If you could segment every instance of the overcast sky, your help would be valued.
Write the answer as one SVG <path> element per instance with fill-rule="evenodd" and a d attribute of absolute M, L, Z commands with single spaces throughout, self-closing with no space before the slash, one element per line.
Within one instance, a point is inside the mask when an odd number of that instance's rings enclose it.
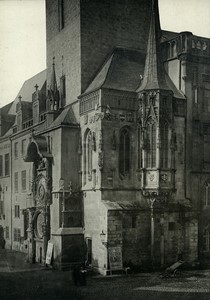
<path fill-rule="evenodd" d="M 14 100 L 24 81 L 46 68 L 45 21 L 45 7 L 44 0 L 0 0 L 0 107 Z M 191 31 L 196 35 L 204 36 L 210 38 L 210 0 L 159 0 L 161 24 L 162 29 L 180 32 L 181 31 Z"/>

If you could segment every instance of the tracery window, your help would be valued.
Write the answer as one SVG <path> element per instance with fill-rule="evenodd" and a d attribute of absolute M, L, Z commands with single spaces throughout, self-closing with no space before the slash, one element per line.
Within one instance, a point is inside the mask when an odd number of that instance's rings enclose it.
<path fill-rule="evenodd" d="M 92 149 L 92 135 L 91 131 L 90 131 L 87 136 L 87 167 L 88 179 L 91 180 L 92 178 L 92 154 L 93 156 Z"/>
<path fill-rule="evenodd" d="M 152 168 L 156 167 L 156 132 L 157 127 L 155 123 L 150 122 L 147 127 L 146 131 L 147 141 L 146 158 L 146 167 L 148 168 Z"/>
<path fill-rule="evenodd" d="M 141 144 L 141 129 L 139 125 L 138 128 L 138 138 L 137 142 L 138 142 L 137 148 L 138 154 L 138 168 L 139 170 L 142 166 L 142 159 Z"/>
<path fill-rule="evenodd" d="M 168 133 L 169 133 L 167 124 L 166 124 L 160 128 L 161 132 L 160 131 L 161 141 L 161 156 L 160 154 L 161 160 L 161 167 L 163 168 L 167 168 L 168 166 L 168 141 L 169 143 L 168 138 Z"/>
<path fill-rule="evenodd" d="M 119 157 L 119 171 L 120 175 L 124 176 L 128 174 L 130 170 L 130 133 L 128 129 L 126 128 L 124 128 L 120 133 L 120 138 Z"/>

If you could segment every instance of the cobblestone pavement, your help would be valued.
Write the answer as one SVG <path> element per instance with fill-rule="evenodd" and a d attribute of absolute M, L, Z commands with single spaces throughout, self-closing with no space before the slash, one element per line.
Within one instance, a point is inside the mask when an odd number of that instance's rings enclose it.
<path fill-rule="evenodd" d="M 3 250 L 0 251 L 0 300 L 13 299 L 27 299 L 31 300 L 36 299 L 42 299 L 49 300 L 56 299 L 97 300 L 101 299 L 128 300 L 136 299 L 151 300 L 205 300 L 210 299 L 210 270 L 183 272 L 179 278 L 160 278 L 160 273 L 144 273 L 129 275 L 109 276 L 105 277 L 101 276 L 87 276 L 87 286 L 74 286 L 72 279 L 72 273 L 69 271 L 55 271 L 43 268 L 37 265 L 30 265 L 25 262 L 25 256 L 20 253 Z"/>

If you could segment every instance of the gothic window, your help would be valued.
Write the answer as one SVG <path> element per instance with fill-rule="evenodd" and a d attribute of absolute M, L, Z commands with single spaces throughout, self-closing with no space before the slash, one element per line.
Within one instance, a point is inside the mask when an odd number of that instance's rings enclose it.
<path fill-rule="evenodd" d="M 137 148 L 138 154 L 138 168 L 139 170 L 142 166 L 142 160 L 141 145 L 141 129 L 139 125 L 138 128 L 138 138 L 137 142 L 138 142 Z"/>
<path fill-rule="evenodd" d="M 148 168 L 152 168 L 156 167 L 156 124 L 154 123 L 149 123 L 146 130 L 147 140 L 146 158 L 146 167 Z"/>
<path fill-rule="evenodd" d="M 205 228 L 203 236 L 203 249 L 204 251 L 208 251 L 209 253 L 210 249 L 210 228 L 208 227 L 206 228 Z"/>
<path fill-rule="evenodd" d="M 161 138 L 161 167 L 163 168 L 167 168 L 168 166 L 168 127 L 166 123 L 165 125 L 161 127 L 161 134 L 160 132 Z"/>
<path fill-rule="evenodd" d="M 119 157 L 119 171 L 120 175 L 124 176 L 128 174 L 130 169 L 130 134 L 127 128 L 124 128 L 120 133 L 120 138 Z"/>
<path fill-rule="evenodd" d="M 87 169 L 88 179 L 91 180 L 92 178 L 92 157 L 93 153 L 92 152 L 92 135 L 91 131 L 90 131 L 87 136 Z"/>

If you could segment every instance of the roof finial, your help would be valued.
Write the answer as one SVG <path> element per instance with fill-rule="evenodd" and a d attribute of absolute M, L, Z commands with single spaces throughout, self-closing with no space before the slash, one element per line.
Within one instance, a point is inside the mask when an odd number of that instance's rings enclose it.
<path fill-rule="evenodd" d="M 53 58 L 53 66 L 55 66 L 55 55 Z"/>
<path fill-rule="evenodd" d="M 20 102 L 22 98 L 22 97 L 20 94 L 18 98 L 19 100 Z"/>
<path fill-rule="evenodd" d="M 37 84 L 34 86 L 36 91 L 37 91 L 39 86 Z"/>

